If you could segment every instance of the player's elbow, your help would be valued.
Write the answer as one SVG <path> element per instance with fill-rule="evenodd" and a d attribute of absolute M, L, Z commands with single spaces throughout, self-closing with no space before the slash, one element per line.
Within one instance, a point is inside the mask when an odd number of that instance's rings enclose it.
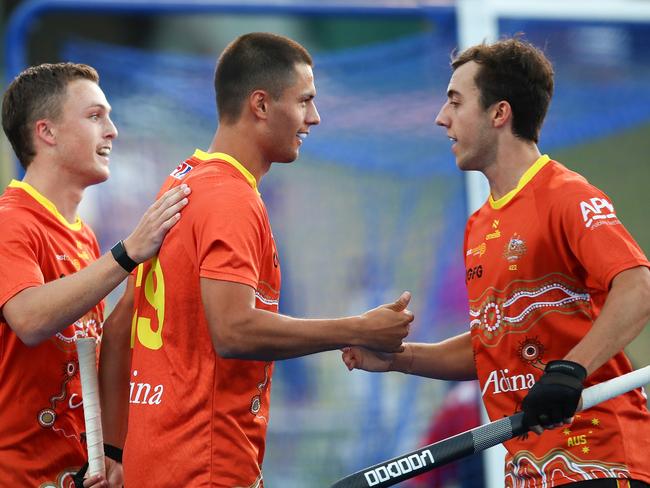
<path fill-rule="evenodd" d="M 251 355 L 251 351 L 244 339 L 245 338 L 229 336 L 220 336 L 212 340 L 216 353 L 221 357 L 225 359 L 249 359 Z"/>
<path fill-rule="evenodd" d="M 241 347 L 234 341 L 228 337 L 223 337 L 221 335 L 213 338 L 213 342 L 214 348 L 216 352 L 221 358 L 228 359 L 239 359 L 241 352 Z"/>
<path fill-rule="evenodd" d="M 41 331 L 41 327 L 33 321 L 28 319 L 27 317 L 15 317 L 10 320 L 7 318 L 7 323 L 19 339 L 28 347 L 34 347 L 39 345 L 50 337 L 42 332 Z"/>
<path fill-rule="evenodd" d="M 31 334 L 27 334 L 22 336 L 19 335 L 20 340 L 28 347 L 32 348 L 38 346 L 44 342 L 47 338 L 39 335 Z"/>
<path fill-rule="evenodd" d="M 7 301 L 1 309 L 2 316 L 11 329 L 22 342 L 29 347 L 34 347 L 49 339 L 52 334 L 50 328 L 52 320 L 51 313 L 48 313 L 48 308 L 43 304 L 43 300 L 37 296 L 35 297 L 33 293 L 34 288 L 28 288 L 19 293 Z"/>
<path fill-rule="evenodd" d="M 250 331 L 250 319 L 244 316 L 234 319 L 224 320 L 212 328 L 212 338 L 214 349 L 219 356 L 225 359 L 251 359 L 255 357 L 256 350 L 255 345 L 255 334 Z"/>
<path fill-rule="evenodd" d="M 637 291 L 640 295 L 638 302 L 643 308 L 644 317 L 644 321 L 647 322 L 650 318 L 650 269 L 643 267 L 639 275 L 638 280 Z"/>

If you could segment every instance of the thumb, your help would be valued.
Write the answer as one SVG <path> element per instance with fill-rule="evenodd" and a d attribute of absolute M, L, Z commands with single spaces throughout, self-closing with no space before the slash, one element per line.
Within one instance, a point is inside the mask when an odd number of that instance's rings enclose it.
<path fill-rule="evenodd" d="M 411 293 L 405 290 L 396 301 L 388 306 L 391 310 L 398 312 L 405 310 L 409 303 L 411 299 Z"/>
<path fill-rule="evenodd" d="M 350 372 L 357 366 L 356 358 L 353 351 L 350 347 L 342 348 L 342 360 Z"/>

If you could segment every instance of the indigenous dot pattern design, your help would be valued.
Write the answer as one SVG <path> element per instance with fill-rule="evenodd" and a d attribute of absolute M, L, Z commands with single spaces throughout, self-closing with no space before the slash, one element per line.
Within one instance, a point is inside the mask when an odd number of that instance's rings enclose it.
<path fill-rule="evenodd" d="M 557 274 L 532 281 L 514 280 L 504 289 L 500 290 L 490 287 L 477 299 L 470 302 L 470 329 L 479 329 L 481 340 L 486 344 L 493 344 L 499 341 L 501 337 L 511 332 L 525 332 L 546 314 L 552 312 L 590 314 L 590 295 L 586 291 L 577 289 Z M 539 343 L 530 343 L 528 348 L 519 350 L 523 361 L 531 363 L 537 361 L 537 356 L 545 350 Z"/>

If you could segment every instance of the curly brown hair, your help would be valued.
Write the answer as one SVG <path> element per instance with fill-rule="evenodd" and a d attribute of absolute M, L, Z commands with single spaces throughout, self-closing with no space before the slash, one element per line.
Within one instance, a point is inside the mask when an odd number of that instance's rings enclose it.
<path fill-rule="evenodd" d="M 452 57 L 451 65 L 454 70 L 465 63 L 473 61 L 480 65 L 474 81 L 481 94 L 481 103 L 484 109 L 499 101 L 506 101 L 511 105 L 513 116 L 512 131 L 518 137 L 538 143 L 539 134 L 553 94 L 554 84 L 554 72 L 552 64 L 541 50 L 519 37 L 515 37 L 498 41 L 491 44 L 484 43 L 473 46 Z"/>

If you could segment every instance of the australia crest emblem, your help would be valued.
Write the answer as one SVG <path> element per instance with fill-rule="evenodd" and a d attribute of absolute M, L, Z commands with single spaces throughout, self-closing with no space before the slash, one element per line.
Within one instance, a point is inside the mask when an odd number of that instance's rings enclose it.
<path fill-rule="evenodd" d="M 513 263 L 517 261 L 527 252 L 527 248 L 525 242 L 518 233 L 513 234 L 513 235 L 505 246 L 503 256 L 508 262 Z"/>

